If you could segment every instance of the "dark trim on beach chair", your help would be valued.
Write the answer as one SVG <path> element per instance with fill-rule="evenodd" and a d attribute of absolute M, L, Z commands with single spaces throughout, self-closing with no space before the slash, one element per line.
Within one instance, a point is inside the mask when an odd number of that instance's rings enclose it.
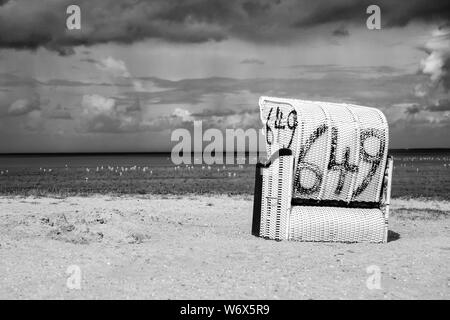
<path fill-rule="evenodd" d="M 253 208 L 252 225 L 252 235 L 256 236 L 260 236 L 261 214 L 262 192 L 263 177 L 262 170 L 269 168 L 276 159 L 282 156 L 288 156 L 292 155 L 292 149 L 282 148 L 272 154 L 266 163 L 256 163 L 255 177 L 254 198 Z"/>
<path fill-rule="evenodd" d="M 260 235 L 261 214 L 262 192 L 262 185 L 263 179 L 262 172 L 264 165 L 260 163 L 256 164 L 255 176 L 254 199 L 253 207 L 252 226 L 252 235 L 256 236 Z"/>
<path fill-rule="evenodd" d="M 367 209 L 376 208 L 380 208 L 380 202 L 369 202 L 357 201 L 349 202 L 337 200 L 319 200 L 309 199 L 293 198 L 290 203 L 294 206 L 313 206 L 318 207 L 316 206 L 327 207 L 335 207 L 358 208 L 363 208 Z"/>
<path fill-rule="evenodd" d="M 292 150 L 287 148 L 281 148 L 272 154 L 266 163 L 264 164 L 259 163 L 262 167 L 263 168 L 269 168 L 275 160 L 282 156 L 288 156 L 292 155 Z"/>

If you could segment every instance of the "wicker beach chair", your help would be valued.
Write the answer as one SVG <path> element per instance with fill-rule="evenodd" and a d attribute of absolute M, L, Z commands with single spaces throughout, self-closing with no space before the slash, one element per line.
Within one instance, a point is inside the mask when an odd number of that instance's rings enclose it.
<path fill-rule="evenodd" d="M 387 242 L 390 194 L 393 160 L 388 155 L 388 124 L 384 115 L 378 109 L 353 105 L 266 97 L 261 97 L 259 103 L 268 159 L 264 164 L 258 163 L 256 169 L 255 196 L 254 201 L 252 233 L 257 236 L 279 240 L 350 242 Z"/>

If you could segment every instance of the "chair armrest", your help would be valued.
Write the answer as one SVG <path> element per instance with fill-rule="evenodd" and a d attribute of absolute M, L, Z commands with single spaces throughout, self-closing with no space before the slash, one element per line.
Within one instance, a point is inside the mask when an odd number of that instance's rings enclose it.
<path fill-rule="evenodd" d="M 385 223 L 385 227 L 384 242 L 388 242 L 388 222 L 390 211 L 391 191 L 393 167 L 393 156 L 388 156 L 387 163 L 384 176 L 383 183 L 381 202 L 381 208 L 384 218 Z"/>
<path fill-rule="evenodd" d="M 291 205 L 292 191 L 293 168 L 294 158 L 290 149 L 283 148 L 278 150 L 270 156 L 267 162 L 263 164 L 258 163 L 256 167 L 255 178 L 255 188 L 253 213 L 252 234 L 258 236 L 279 240 L 287 238 L 288 217 L 287 212 Z"/>
<path fill-rule="evenodd" d="M 389 207 L 391 199 L 392 176 L 393 172 L 393 157 L 389 156 L 387 162 L 385 177 L 385 190 L 383 200 L 384 200 L 384 204 L 386 207 L 386 211 L 385 215 L 387 220 L 389 217 Z"/>
<path fill-rule="evenodd" d="M 266 162 L 266 163 L 259 165 L 263 168 L 268 168 L 273 164 L 275 160 L 283 156 L 291 156 L 292 154 L 292 149 L 282 148 L 272 154 Z"/>

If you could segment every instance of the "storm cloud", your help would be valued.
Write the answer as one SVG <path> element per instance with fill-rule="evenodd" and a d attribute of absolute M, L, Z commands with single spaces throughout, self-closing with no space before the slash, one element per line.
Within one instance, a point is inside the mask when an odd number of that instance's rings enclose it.
<path fill-rule="evenodd" d="M 27 49 L 35 49 L 42 47 L 55 51 L 62 55 L 72 54 L 75 46 L 83 45 L 88 46 L 111 42 L 129 44 L 147 39 L 158 39 L 169 42 L 184 43 L 199 43 L 211 41 L 220 41 L 232 38 L 255 42 L 292 41 L 302 36 L 302 31 L 325 24 L 346 22 L 365 28 L 366 10 L 371 1 L 341 0 L 332 2 L 323 0 L 314 2 L 287 0 L 270 1 L 240 0 L 189 0 L 185 1 L 165 0 L 142 1 L 138 0 L 101 0 L 97 1 L 81 0 L 45 0 L 41 1 L 23 0 L 0 1 L 0 48 Z M 382 9 L 382 27 L 404 26 L 412 21 L 447 21 L 450 14 L 450 2 L 437 0 L 432 2 L 424 0 L 409 1 L 407 7 L 403 2 L 383 0 L 377 3 Z M 67 30 L 65 24 L 67 16 L 66 9 L 71 4 L 79 5 L 81 9 L 81 30 Z M 330 28 L 330 32 L 337 30 L 335 26 Z"/>
<path fill-rule="evenodd" d="M 443 99 L 439 100 L 434 104 L 427 106 L 427 108 L 426 109 L 431 112 L 439 112 L 450 111 L 450 99 Z"/>

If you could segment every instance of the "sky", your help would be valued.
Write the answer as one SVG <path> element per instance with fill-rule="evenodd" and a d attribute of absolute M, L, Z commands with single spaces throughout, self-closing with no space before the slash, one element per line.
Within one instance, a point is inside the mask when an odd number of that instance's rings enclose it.
<path fill-rule="evenodd" d="M 164 152 L 172 150 L 171 132 L 178 128 L 192 129 L 193 120 L 203 120 L 203 128 L 232 129 L 262 128 L 257 99 L 263 95 L 335 102 L 344 102 L 376 107 L 384 111 L 390 126 L 390 148 L 450 148 L 450 2 L 434 0 L 392 1 L 362 1 L 352 0 L 320 1 L 192 0 L 179 1 L 169 0 L 103 0 L 91 1 L 41 0 L 0 0 L 0 153 L 67 152 Z M 381 30 L 368 30 L 366 8 L 373 3 L 381 8 Z M 73 4 L 80 6 L 81 29 L 70 30 L 66 27 L 67 7 Z"/>

